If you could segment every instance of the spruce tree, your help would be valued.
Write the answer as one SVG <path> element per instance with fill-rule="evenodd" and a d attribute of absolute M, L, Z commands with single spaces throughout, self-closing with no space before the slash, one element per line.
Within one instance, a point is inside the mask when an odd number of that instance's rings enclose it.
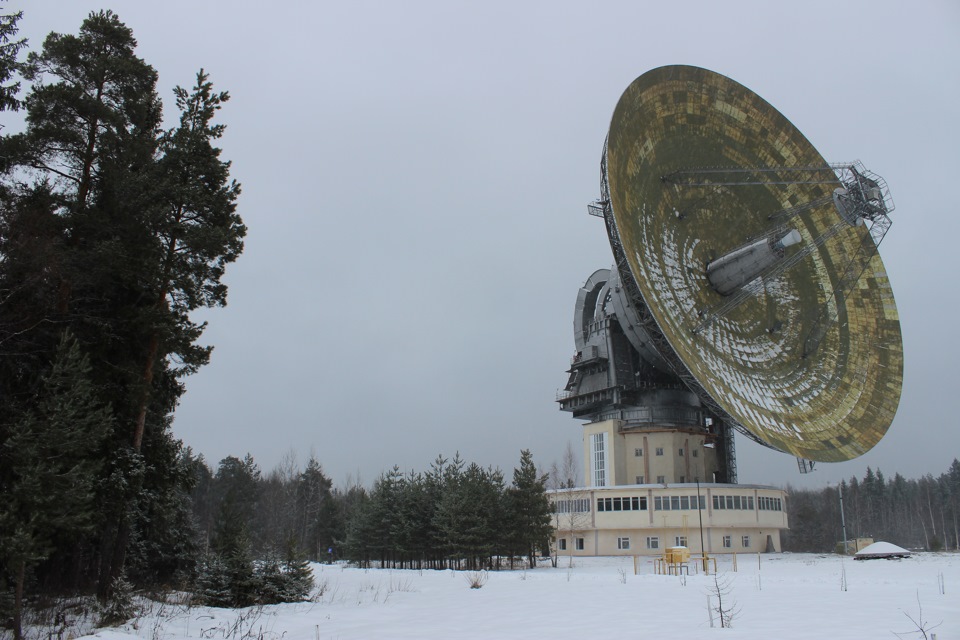
<path fill-rule="evenodd" d="M 219 554 L 213 553 L 207 553 L 199 564 L 194 592 L 199 603 L 210 607 L 228 607 L 232 605 L 233 601 L 230 578 L 225 563 Z"/>
<path fill-rule="evenodd" d="M 507 511 L 510 524 L 509 530 L 514 549 L 527 556 L 531 568 L 536 567 L 536 552 L 547 547 L 549 539 L 552 533 L 550 504 L 546 492 L 547 475 L 538 473 L 529 450 L 522 450 L 520 466 L 514 470 L 512 485 L 508 493 L 507 504 Z"/>
<path fill-rule="evenodd" d="M 95 453 L 114 427 L 110 407 L 100 404 L 91 381 L 89 360 L 81 351 L 78 343 L 69 332 L 64 332 L 51 370 L 42 380 L 40 397 L 36 407 L 26 412 L 12 425 L 0 451 L 1 485 L 4 507 L 0 512 L 0 555 L 15 583 L 15 607 L 14 634 L 18 640 L 21 634 L 20 616 L 27 572 L 33 566 L 49 557 L 65 541 L 91 529 L 96 522 L 95 485 L 101 464 Z"/>
<path fill-rule="evenodd" d="M 325 475 L 320 464 L 312 455 L 305 468 L 298 476 L 296 486 L 297 531 L 300 542 L 300 548 L 306 552 L 307 556 L 316 560 L 327 555 L 327 549 L 333 545 L 337 516 L 331 491 L 332 483 Z"/>
<path fill-rule="evenodd" d="M 282 578 L 279 591 L 279 602 L 299 602 L 305 600 L 309 595 L 314 586 L 313 573 L 309 563 L 306 559 L 298 550 L 295 542 L 291 537 L 286 544 L 282 560 L 279 565 Z"/>
<path fill-rule="evenodd" d="M 28 44 L 25 39 L 15 39 L 19 31 L 18 22 L 22 17 L 23 11 L 11 14 L 0 14 L 0 112 L 8 110 L 16 111 L 20 105 L 18 95 L 20 88 L 20 83 L 14 80 L 20 67 L 19 53 Z"/>

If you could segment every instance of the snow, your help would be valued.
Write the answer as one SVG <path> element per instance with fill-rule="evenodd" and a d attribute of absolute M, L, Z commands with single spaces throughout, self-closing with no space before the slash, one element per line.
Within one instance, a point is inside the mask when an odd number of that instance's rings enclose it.
<path fill-rule="evenodd" d="M 879 556 L 902 555 L 910 555 L 911 552 L 891 543 L 880 541 L 867 546 L 855 554 L 855 557 Z"/>
<path fill-rule="evenodd" d="M 930 626 L 941 639 L 960 635 L 960 554 L 918 553 L 909 559 L 880 562 L 857 562 L 834 555 L 794 554 L 738 555 L 736 573 L 731 555 L 719 557 L 719 577 L 730 582 L 725 600 L 740 609 L 731 629 L 710 628 L 706 601 L 714 583 L 714 576 L 655 576 L 651 558 L 642 558 L 639 575 L 634 575 L 633 558 L 575 558 L 572 569 L 564 556 L 556 569 L 544 564 L 534 570 L 491 572 L 482 589 L 470 589 L 467 572 L 359 569 L 338 565 L 313 565 L 318 585 L 325 587 L 316 602 L 269 606 L 239 611 L 154 605 L 151 611 L 119 628 L 99 630 L 92 636 L 106 640 L 256 637 L 283 640 L 458 638 L 471 639 L 548 638 L 558 640 L 609 637 L 758 640 L 800 638 L 856 639 L 890 637 L 918 637 L 909 616 Z"/>

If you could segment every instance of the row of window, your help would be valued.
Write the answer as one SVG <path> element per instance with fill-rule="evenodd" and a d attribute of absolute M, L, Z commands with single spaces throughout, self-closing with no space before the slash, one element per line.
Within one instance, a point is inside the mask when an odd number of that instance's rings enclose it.
<path fill-rule="evenodd" d="M 657 536 L 648 536 L 646 539 L 646 545 L 647 549 L 660 549 L 660 538 Z M 674 539 L 674 546 L 683 547 L 687 547 L 687 536 L 676 536 Z"/>
<path fill-rule="evenodd" d="M 647 549 L 658 549 L 660 546 L 660 540 L 658 536 L 647 536 L 646 541 Z M 675 536 L 675 546 L 687 547 L 687 536 Z M 725 535 L 722 539 L 723 548 L 732 548 L 732 535 Z M 743 548 L 750 548 L 750 535 L 742 535 L 740 540 Z M 618 541 L 618 549 L 623 548 L 629 548 L 629 538 L 627 538 L 627 547 L 620 546 L 619 540 L 623 540 L 621 537 Z"/>
<path fill-rule="evenodd" d="M 690 496 L 684 495 L 682 496 L 658 496 L 654 498 L 654 511 L 667 510 L 697 510 L 698 496 Z M 699 509 L 706 509 L 706 496 L 699 496 Z"/>
<path fill-rule="evenodd" d="M 739 510 L 754 510 L 754 500 L 753 496 L 747 496 L 713 495 L 713 502 L 714 509 Z M 782 499 L 778 498 L 761 496 L 757 498 L 757 510 L 782 511 Z"/>
<path fill-rule="evenodd" d="M 554 503 L 553 508 L 554 513 L 558 513 L 562 514 L 567 513 L 581 513 L 590 511 L 590 502 L 589 498 L 582 498 L 584 499 L 558 500 Z"/>
<path fill-rule="evenodd" d="M 724 535 L 723 538 L 723 548 L 732 548 L 732 535 Z M 749 548 L 750 544 L 750 535 L 743 535 L 741 538 L 742 548 Z"/>
<path fill-rule="evenodd" d="M 754 510 L 754 501 L 753 496 L 727 495 L 713 495 L 713 506 L 715 510 Z"/>
<path fill-rule="evenodd" d="M 612 511 L 630 511 L 647 510 L 647 497 L 642 497 L 635 496 L 631 497 L 619 497 L 597 498 L 597 512 Z"/>
<path fill-rule="evenodd" d="M 597 512 L 647 510 L 647 497 L 613 497 L 597 499 Z M 697 510 L 698 496 L 683 496 L 654 496 L 654 511 L 683 510 Z M 754 496 L 713 495 L 713 506 L 715 510 L 754 510 Z M 759 510 L 782 510 L 782 502 L 780 498 L 758 497 L 757 502 Z M 567 503 L 578 503 L 576 509 L 568 505 L 557 511 L 563 513 L 574 511 L 581 512 L 589 511 L 589 504 L 584 505 L 585 499 L 574 501 L 559 501 L 558 506 Z M 706 496 L 699 496 L 699 509 L 706 509 Z"/>
<path fill-rule="evenodd" d="M 656 496 L 654 500 L 654 511 L 697 510 L 699 497 L 699 509 L 706 509 L 706 496 Z M 648 510 L 648 497 L 633 496 L 631 497 L 613 497 L 597 498 L 597 512 Z M 714 510 L 754 510 L 754 496 L 724 495 L 713 495 L 713 506 Z M 554 513 L 581 513 L 590 511 L 589 499 L 575 499 L 573 500 L 557 500 L 554 505 Z M 759 510 L 782 511 L 782 502 L 781 498 L 759 497 L 757 503 Z"/>
<path fill-rule="evenodd" d="M 664 447 L 656 447 L 655 450 L 655 456 L 664 456 Z M 635 457 L 643 457 L 643 448 L 635 448 Z M 694 448 L 691 452 L 692 457 L 698 457 L 699 450 Z M 679 447 L 678 452 L 678 456 L 684 456 L 684 449 Z"/>
<path fill-rule="evenodd" d="M 574 539 L 574 549 L 580 551 L 584 550 L 584 538 L 578 537 Z M 558 550 L 563 551 L 567 551 L 567 541 L 564 537 L 557 540 L 557 544 Z"/>
<path fill-rule="evenodd" d="M 782 502 L 781 498 L 765 497 L 758 497 L 758 509 L 761 510 L 782 511 Z"/>
<path fill-rule="evenodd" d="M 666 484 L 666 475 L 658 475 L 656 478 L 656 484 Z M 635 484 L 645 484 L 645 476 L 641 475 L 635 477 L 636 481 Z M 686 479 L 684 475 L 680 475 L 679 478 L 679 483 L 685 483 Z M 699 482 L 699 477 L 694 480 Z"/>
<path fill-rule="evenodd" d="M 706 496 L 656 496 L 654 500 L 654 511 L 687 510 L 696 510 L 699 497 L 699 509 L 706 509 Z M 597 512 L 648 510 L 648 498 L 639 496 L 597 498 Z M 754 496 L 713 495 L 713 506 L 714 510 L 754 510 Z M 553 503 L 553 513 L 586 513 L 590 511 L 590 501 L 586 498 L 579 499 L 558 500 Z M 757 507 L 760 510 L 782 511 L 782 502 L 781 498 L 757 497 Z"/>
<path fill-rule="evenodd" d="M 660 540 L 659 536 L 646 536 L 646 549 L 660 549 Z M 617 550 L 629 550 L 631 547 L 630 537 L 617 537 Z M 688 541 L 686 536 L 675 536 L 675 546 L 679 546 L 686 547 Z M 584 538 L 580 537 L 574 539 L 574 546 L 576 550 L 580 551 L 584 550 Z M 732 548 L 732 535 L 725 535 L 722 539 L 723 548 Z M 558 550 L 563 551 L 567 550 L 567 541 L 564 537 L 557 540 Z M 743 535 L 741 538 L 741 544 L 743 548 L 750 548 L 750 535 Z"/>

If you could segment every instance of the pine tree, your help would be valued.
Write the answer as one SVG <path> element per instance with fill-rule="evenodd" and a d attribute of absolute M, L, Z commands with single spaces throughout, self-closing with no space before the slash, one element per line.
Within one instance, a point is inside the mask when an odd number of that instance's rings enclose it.
<path fill-rule="evenodd" d="M 342 550 L 346 558 L 363 568 L 371 567 L 372 553 L 377 537 L 374 502 L 363 488 L 357 487 L 348 492 L 344 499 L 344 503 L 349 499 L 349 504 Z"/>
<path fill-rule="evenodd" d="M 149 224 L 154 235 L 156 255 L 147 281 L 155 296 L 152 314 L 146 316 L 150 326 L 133 438 L 134 449 L 140 449 L 155 371 L 172 354 L 179 364 L 179 375 L 192 373 L 209 360 L 210 348 L 194 345 L 204 327 L 189 320 L 189 313 L 201 307 L 225 306 L 228 287 L 221 282 L 226 266 L 240 255 L 246 230 L 235 210 L 241 187 L 229 178 L 230 163 L 220 159 L 221 150 L 212 144 L 224 134 L 224 125 L 212 123 L 215 114 L 230 97 L 226 92 L 215 92 L 207 74 L 201 70 L 197 75 L 197 83 L 191 93 L 180 87 L 175 88 L 176 104 L 181 113 L 179 127 L 165 133 L 160 140 L 161 157 L 156 176 L 160 189 L 153 196 L 159 203 Z"/>
<path fill-rule="evenodd" d="M 207 606 L 216 607 L 230 607 L 233 602 L 230 579 L 227 568 L 220 555 L 213 553 L 208 553 L 200 563 L 194 592 L 200 603 Z"/>
<path fill-rule="evenodd" d="M 462 515 L 467 508 L 462 499 L 462 487 L 464 471 L 464 463 L 458 452 L 442 469 L 441 485 L 432 523 L 434 529 L 437 533 L 438 546 L 442 553 L 445 561 L 453 563 L 453 568 L 460 568 L 465 553 L 461 542 L 461 533 Z"/>
<path fill-rule="evenodd" d="M 15 638 L 20 639 L 20 616 L 27 570 L 50 556 L 63 541 L 89 530 L 95 523 L 94 487 L 101 464 L 94 454 L 113 428 L 113 418 L 109 407 L 99 403 L 91 381 L 89 360 L 81 351 L 76 339 L 64 332 L 52 369 L 42 380 L 40 399 L 35 408 L 25 413 L 12 426 L 0 452 L 1 483 L 4 508 L 0 513 L 0 555 L 10 574 L 15 576 Z"/>
<path fill-rule="evenodd" d="M 163 575 L 174 565 L 173 556 L 188 553 L 185 536 L 170 535 L 185 530 L 189 477 L 178 463 L 180 445 L 170 433 L 171 415 L 184 388 L 181 379 L 208 361 L 211 348 L 197 344 L 204 327 L 188 318 L 194 309 L 225 304 L 224 268 L 240 254 L 245 229 L 235 210 L 240 187 L 229 178 L 229 165 L 214 145 L 224 130 L 212 120 L 229 95 L 215 91 L 202 71 L 192 92 L 177 88 L 174 95 L 181 114 L 179 126 L 161 133 L 161 104 L 155 89 L 157 72 L 137 56 L 134 35 L 111 11 L 89 14 L 77 35 L 49 34 L 40 52 L 29 54 L 23 76 L 35 83 L 25 99 L 27 131 L 4 139 L 2 150 L 19 182 L 7 180 L 0 193 L 0 342 L 15 358 L 0 358 L 0 423 L 32 402 L 40 372 L 50 363 L 59 330 L 68 325 L 90 357 L 99 400 L 113 406 L 117 428 L 99 454 L 107 461 L 97 498 L 102 503 L 97 538 L 86 543 L 99 550 L 78 575 L 98 574 L 101 596 L 123 571 L 129 551 L 141 577 Z M 0 20 L 0 85 L 4 69 L 4 25 L 16 24 Z M 156 557 L 163 567 L 146 567 Z"/>
<path fill-rule="evenodd" d="M 249 546 L 249 525 L 253 519 L 259 493 L 260 469 L 248 453 L 242 461 L 234 456 L 229 456 L 221 460 L 214 482 L 214 492 L 217 508 L 213 529 L 212 548 L 227 557 L 240 546 Z"/>
<path fill-rule="evenodd" d="M 8 110 L 16 111 L 20 106 L 18 95 L 20 88 L 20 83 L 14 80 L 20 65 L 19 53 L 27 44 L 26 39 L 15 39 L 19 31 L 18 23 L 24 13 L 21 11 L 16 13 L 0 15 L 0 112 Z"/>
<path fill-rule="evenodd" d="M 305 600 L 309 595 L 314 586 L 313 573 L 309 563 L 297 549 L 295 542 L 291 539 L 287 544 L 281 567 L 282 573 L 284 577 L 283 588 L 281 592 L 282 602 L 297 602 Z"/>
<path fill-rule="evenodd" d="M 136 352 L 132 338 L 140 330 L 129 307 L 139 294 L 136 275 L 141 253 L 132 248 L 143 241 L 142 214 L 144 176 L 153 169 L 161 108 L 154 88 L 157 73 L 134 54 L 136 43 L 131 32 L 111 11 L 90 14 L 77 35 L 49 34 L 40 52 L 28 55 L 24 76 L 35 83 L 25 99 L 27 130 L 10 140 L 21 175 L 34 181 L 25 191 L 34 194 L 34 207 L 20 210 L 21 226 L 49 229 L 48 265 L 28 263 L 49 293 L 41 299 L 25 299 L 13 308 L 12 326 L 27 324 L 22 342 L 36 355 L 50 349 L 49 327 L 68 325 L 90 356 L 99 397 L 113 406 L 118 427 L 127 422 L 135 377 L 131 376 Z M 144 460 L 117 448 L 123 439 L 119 430 L 99 454 L 110 463 L 100 484 L 101 594 L 105 595 L 114 579 L 120 575 L 127 536 L 118 534 L 139 491 L 134 481 L 143 476 Z M 15 395 L 29 394 L 30 380 L 25 377 L 8 381 Z"/>
<path fill-rule="evenodd" d="M 536 567 L 536 554 L 538 550 L 548 548 L 552 533 L 550 504 L 546 493 L 547 475 L 538 473 L 529 450 L 522 450 L 520 466 L 514 470 L 512 483 L 507 498 L 507 510 L 509 526 L 509 536 L 512 542 L 512 546 L 517 552 L 527 556 L 530 568 Z"/>
<path fill-rule="evenodd" d="M 332 483 L 325 475 L 320 464 L 312 455 L 305 468 L 296 479 L 296 504 L 297 526 L 301 549 L 305 550 L 309 558 L 318 559 L 327 555 L 327 550 L 333 543 L 337 517 L 331 492 Z"/>

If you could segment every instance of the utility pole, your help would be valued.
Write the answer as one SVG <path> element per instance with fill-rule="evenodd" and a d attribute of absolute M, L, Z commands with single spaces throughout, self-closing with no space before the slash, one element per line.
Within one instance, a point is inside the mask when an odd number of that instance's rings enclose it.
<path fill-rule="evenodd" d="M 708 563 L 707 554 L 704 545 L 702 518 L 702 513 L 700 489 L 699 477 L 696 481 L 697 487 L 697 508 L 698 512 L 700 533 L 701 549 L 702 561 L 704 573 L 706 575 L 708 571 Z"/>
<path fill-rule="evenodd" d="M 842 526 L 843 544 L 843 555 L 847 555 L 847 537 L 846 533 L 844 512 L 843 505 L 843 494 L 842 489 L 843 483 L 842 479 L 838 486 L 839 490 L 839 496 L 841 519 Z"/>

